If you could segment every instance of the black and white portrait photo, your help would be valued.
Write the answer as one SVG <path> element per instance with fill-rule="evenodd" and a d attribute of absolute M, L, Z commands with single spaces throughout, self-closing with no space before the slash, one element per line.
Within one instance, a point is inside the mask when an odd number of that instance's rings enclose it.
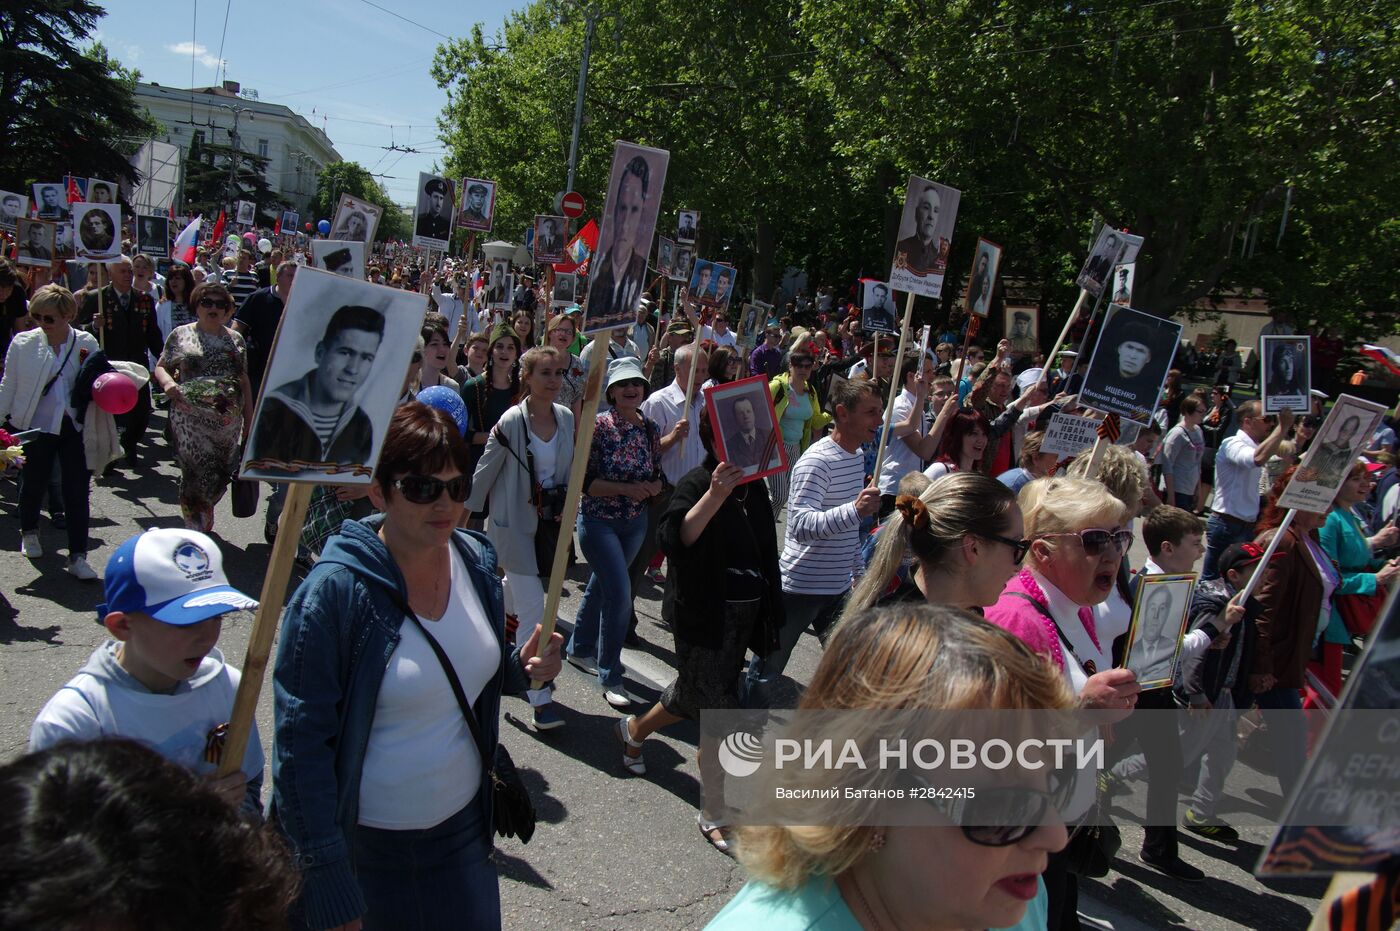
<path fill-rule="evenodd" d="M 671 280 L 690 281 L 693 262 L 693 247 L 677 245 L 674 260 L 669 277 Z"/>
<path fill-rule="evenodd" d="M 1039 338 L 1038 321 L 1039 307 L 1034 305 L 1006 306 L 1004 310 L 1004 329 L 1012 354 L 1018 356 L 1030 356 L 1039 351 Z"/>
<path fill-rule="evenodd" d="M 1166 687 L 1172 684 L 1196 579 L 1194 574 L 1142 576 L 1135 602 L 1125 655 L 1125 666 L 1136 674 L 1140 686 L 1145 690 Z"/>
<path fill-rule="evenodd" d="M 63 221 L 54 223 L 54 258 L 66 260 L 76 258 L 77 254 L 74 232 L 74 225 L 72 221 Z"/>
<path fill-rule="evenodd" d="M 1366 448 L 1380 419 L 1385 414 L 1385 408 L 1372 402 L 1344 394 L 1339 397 L 1320 428 L 1278 503 L 1279 508 L 1294 508 L 1316 512 L 1326 512 L 1356 462 L 1361 450 Z"/>
<path fill-rule="evenodd" d="M 596 255 L 590 262 L 588 295 L 582 332 L 590 334 L 633 322 L 645 284 L 650 248 L 655 231 L 669 159 L 668 151 L 618 141 L 615 146 Z"/>
<path fill-rule="evenodd" d="M 1311 406 L 1310 337 L 1305 335 L 1262 335 L 1261 340 L 1260 374 L 1261 382 L 1261 395 L 1265 413 L 1276 413 L 1283 410 L 1307 412 Z"/>
<path fill-rule="evenodd" d="M 318 240 L 312 240 L 311 248 L 314 267 L 321 268 L 343 276 L 365 280 L 365 243 L 361 241 L 337 240 Z"/>
<path fill-rule="evenodd" d="M 889 285 L 885 282 L 872 279 L 862 279 L 862 303 L 861 326 L 864 333 L 898 334 L 897 309 Z"/>
<path fill-rule="evenodd" d="M 1080 393 L 1080 404 L 1104 412 L 1113 412 L 1142 424 L 1149 423 L 1180 339 L 1182 324 L 1128 308 L 1110 307 L 1093 352 Z"/>
<path fill-rule="evenodd" d="M 169 218 L 165 216 L 147 215 L 137 215 L 137 251 L 154 257 L 165 258 L 169 256 L 170 245 L 169 226 Z"/>
<path fill-rule="evenodd" d="M 505 306 L 511 301 L 512 293 L 509 282 L 511 266 L 509 261 L 505 259 L 496 259 L 491 262 L 489 274 L 485 283 L 487 305 L 492 308 Z"/>
<path fill-rule="evenodd" d="M 1092 250 L 1076 281 L 1077 285 L 1095 297 L 1099 296 L 1117 265 L 1133 263 L 1143 241 L 1141 237 L 1130 235 L 1103 224 Z"/>
<path fill-rule="evenodd" d="M 70 213 L 64 187 L 61 183 L 35 183 L 33 189 L 37 218 L 46 220 L 65 221 L 70 218 Z"/>
<path fill-rule="evenodd" d="M 236 204 L 236 224 L 244 226 L 253 226 L 256 216 L 256 206 L 253 202 L 241 200 Z"/>
<path fill-rule="evenodd" d="M 17 260 L 19 264 L 33 266 L 50 266 L 55 258 L 55 244 L 54 240 L 57 223 L 20 217 L 17 222 Z"/>
<path fill-rule="evenodd" d="M 281 217 L 280 228 L 281 235 L 294 235 L 298 232 L 299 216 L 299 212 L 292 210 L 284 210 Z"/>
<path fill-rule="evenodd" d="M 1132 300 L 1132 291 L 1135 274 L 1135 262 L 1117 265 L 1112 274 L 1110 290 L 1110 302 L 1115 305 L 1122 306 L 1131 306 Z"/>
<path fill-rule="evenodd" d="M 308 267 L 297 274 L 274 342 L 241 473 L 244 478 L 311 481 L 327 484 L 367 484 L 370 480 L 389 422 L 400 397 L 426 309 L 422 294 L 381 286 Z"/>
<path fill-rule="evenodd" d="M 669 238 L 659 235 L 658 240 L 656 262 L 656 273 L 667 277 L 671 276 L 675 260 L 676 242 Z"/>
<path fill-rule="evenodd" d="M 76 203 L 71 206 L 74 217 L 73 221 L 77 238 L 77 254 L 79 258 L 100 260 L 115 259 L 121 252 L 121 215 L 120 206 L 113 204 Z"/>
<path fill-rule="evenodd" d="M 989 316 L 993 294 L 1002 254 L 1002 248 L 988 240 L 979 237 L 974 257 L 973 269 L 969 279 L 966 296 L 966 312 L 985 318 Z"/>
<path fill-rule="evenodd" d="M 382 207 L 342 193 L 337 204 L 336 212 L 333 218 L 330 239 L 342 241 L 372 242 L 383 211 Z"/>
<path fill-rule="evenodd" d="M 759 479 L 788 467 L 766 375 L 757 375 L 733 382 L 713 385 L 705 390 L 706 404 L 713 430 L 716 457 L 722 462 L 737 466 L 744 470 L 744 482 Z"/>
<path fill-rule="evenodd" d="M 452 228 L 452 219 L 455 208 L 454 184 L 443 176 L 420 172 L 419 176 L 416 215 L 412 244 L 419 247 L 446 251 Z"/>
<path fill-rule="evenodd" d="M 699 210 L 683 209 L 678 212 L 676 235 L 676 242 L 684 244 L 694 244 L 696 239 L 700 220 L 700 214 Z"/>
<path fill-rule="evenodd" d="M 766 316 L 763 315 L 760 307 L 752 303 L 746 303 L 742 306 L 738 331 L 738 338 L 741 343 L 755 344 L 757 331 L 766 323 Z"/>
<path fill-rule="evenodd" d="M 118 204 L 118 188 L 114 182 L 92 178 L 87 179 L 86 202 L 100 204 Z"/>
<path fill-rule="evenodd" d="M 575 298 L 577 275 L 571 272 L 565 273 L 555 272 L 551 299 L 551 305 L 557 307 L 569 306 L 575 303 Z"/>
<path fill-rule="evenodd" d="M 537 263 L 557 263 L 565 261 L 565 247 L 567 241 L 565 235 L 567 220 L 563 216 L 543 215 L 536 215 L 534 221 L 534 258 Z"/>
<path fill-rule="evenodd" d="M 463 178 L 462 183 L 463 198 L 458 220 L 460 226 L 470 231 L 481 232 L 489 231 L 492 227 L 495 202 L 496 183 L 490 180 L 471 178 Z"/>
<path fill-rule="evenodd" d="M 940 297 L 960 198 L 958 190 L 916 176 L 910 175 L 889 281 L 891 288 L 932 298 Z"/>
<path fill-rule="evenodd" d="M 28 215 L 28 196 L 6 191 L 0 191 L 0 228 L 13 232 L 16 230 L 17 220 Z"/>

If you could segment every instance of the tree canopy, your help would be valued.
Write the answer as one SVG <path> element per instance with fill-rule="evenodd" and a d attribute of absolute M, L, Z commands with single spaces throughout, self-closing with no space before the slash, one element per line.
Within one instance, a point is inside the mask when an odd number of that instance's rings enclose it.
<path fill-rule="evenodd" d="M 333 222 L 335 210 L 341 195 L 347 194 L 381 207 L 383 211 L 376 232 L 375 241 L 403 240 L 409 238 L 410 230 L 408 220 L 366 168 L 356 162 L 341 161 L 325 165 L 318 175 L 316 192 L 311 202 L 311 208 L 316 220 L 325 219 Z"/>

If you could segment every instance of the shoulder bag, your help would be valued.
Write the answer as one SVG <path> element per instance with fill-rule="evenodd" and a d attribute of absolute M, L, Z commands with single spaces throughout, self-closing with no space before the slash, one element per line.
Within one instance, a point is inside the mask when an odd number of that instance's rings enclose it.
<path fill-rule="evenodd" d="M 561 520 L 567 489 L 563 487 L 544 489 L 537 479 L 532 452 L 528 447 L 528 422 L 525 426 L 526 438 L 524 461 L 512 448 L 499 424 L 492 429 L 494 437 L 528 473 L 531 490 L 531 503 L 535 506 L 537 514 L 537 528 L 533 541 L 538 575 L 546 577 L 552 573 L 554 556 L 562 525 Z"/>

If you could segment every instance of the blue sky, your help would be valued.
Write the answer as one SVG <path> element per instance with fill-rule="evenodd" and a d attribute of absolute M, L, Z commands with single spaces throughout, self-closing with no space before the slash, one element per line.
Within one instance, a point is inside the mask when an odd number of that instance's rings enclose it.
<path fill-rule="evenodd" d="M 444 148 L 437 135 L 436 120 L 447 100 L 428 73 L 435 50 L 445 36 L 465 36 L 475 22 L 483 23 L 488 37 L 496 32 L 510 10 L 523 5 L 523 0 L 477 0 L 460 6 L 422 0 L 218 0 L 108 0 L 95 34 L 123 64 L 141 70 L 143 80 L 183 88 L 193 86 L 213 85 L 226 77 L 258 91 L 261 100 L 289 106 L 325 130 L 342 157 L 389 177 L 380 179 L 397 202 L 412 203 L 418 174 L 444 158 Z M 421 155 L 383 150 L 391 143 L 421 150 Z"/>

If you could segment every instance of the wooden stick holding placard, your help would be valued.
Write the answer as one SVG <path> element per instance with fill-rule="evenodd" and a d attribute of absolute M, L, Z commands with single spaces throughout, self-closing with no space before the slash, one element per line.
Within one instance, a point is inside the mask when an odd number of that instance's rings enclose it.
<path fill-rule="evenodd" d="M 879 478 L 883 463 L 887 442 L 889 437 L 893 406 L 902 388 L 899 377 L 906 341 L 910 326 L 915 296 L 913 292 L 908 292 L 896 352 L 894 369 L 891 374 L 891 382 L 884 413 L 883 424 L 877 449 L 872 481 L 878 486 Z M 878 372 L 878 343 L 872 355 L 872 365 L 871 374 L 873 381 Z"/>
<path fill-rule="evenodd" d="M 220 757 L 218 775 L 225 776 L 241 771 L 247 744 L 252 732 L 257 705 L 301 536 L 304 522 L 314 484 L 307 482 L 289 483 L 260 596 Z"/>
<path fill-rule="evenodd" d="M 1079 296 L 1050 354 L 1046 356 L 1045 364 L 1036 383 L 1037 388 L 1046 382 L 1051 368 L 1055 363 L 1056 359 L 1084 305 L 1087 299 L 1088 291 L 1081 288 Z"/>
<path fill-rule="evenodd" d="M 966 328 L 965 338 L 962 350 L 958 375 L 958 383 L 967 378 L 969 384 L 973 384 L 973 375 L 968 364 L 968 353 L 972 339 L 980 329 L 981 318 L 970 313 Z"/>
<path fill-rule="evenodd" d="M 1102 466 L 1102 462 L 1108 447 L 1114 444 L 1121 434 L 1121 426 L 1119 416 L 1115 413 L 1109 413 L 1096 429 L 1098 436 L 1092 450 L 1084 478 L 1090 480 L 1095 479 Z"/>
<path fill-rule="evenodd" d="M 697 374 L 699 353 L 701 348 L 703 329 L 698 302 L 692 306 L 687 288 L 680 288 L 680 303 L 691 320 L 696 332 L 690 357 L 690 363 L 684 400 L 683 415 L 688 419 L 693 404 L 694 390 Z M 683 442 L 682 455 L 688 453 L 690 442 L 698 431 L 698 424 L 690 424 Z"/>

